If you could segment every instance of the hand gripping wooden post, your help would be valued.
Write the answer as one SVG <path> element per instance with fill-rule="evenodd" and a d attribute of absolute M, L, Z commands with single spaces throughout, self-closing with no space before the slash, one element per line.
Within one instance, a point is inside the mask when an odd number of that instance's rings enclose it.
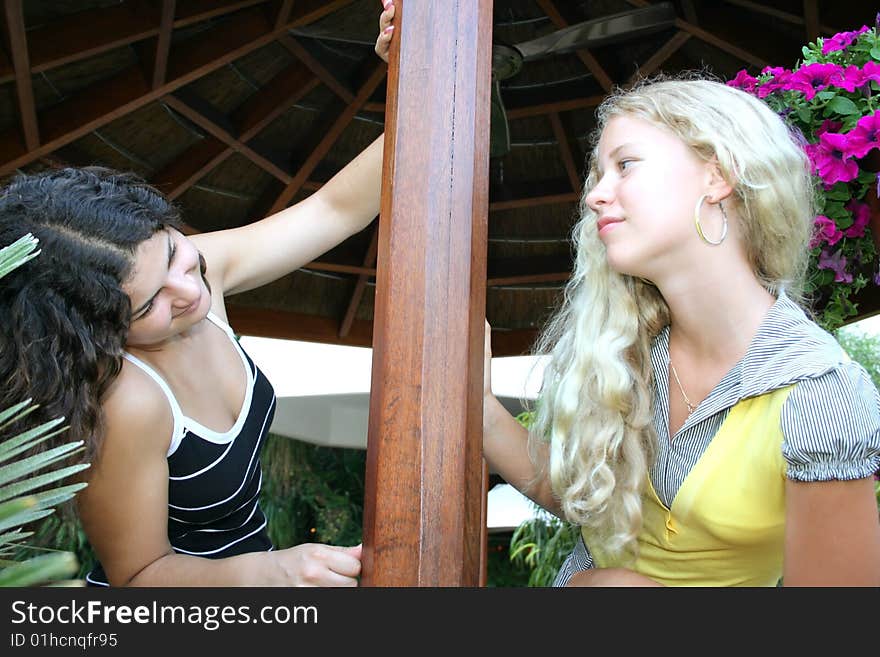
<path fill-rule="evenodd" d="M 477 586 L 481 583 L 482 427 L 483 343 L 485 309 L 492 0 L 394 0 L 397 7 L 388 78 L 385 127 L 385 154 L 377 263 L 372 376 L 366 474 L 362 586 Z"/>

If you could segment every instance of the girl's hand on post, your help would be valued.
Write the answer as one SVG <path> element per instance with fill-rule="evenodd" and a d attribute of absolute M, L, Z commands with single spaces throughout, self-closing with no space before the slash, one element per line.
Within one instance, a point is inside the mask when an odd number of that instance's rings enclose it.
<path fill-rule="evenodd" d="M 376 42 L 375 51 L 380 58 L 387 63 L 394 27 L 392 24 L 392 20 L 395 14 L 395 7 L 392 0 L 381 0 L 383 5 L 383 9 L 379 19 L 379 35 Z"/>
<path fill-rule="evenodd" d="M 313 543 L 309 543 L 282 550 L 266 553 L 274 558 L 280 577 L 279 586 L 345 587 L 356 587 L 358 583 L 357 578 L 360 574 L 362 546 L 344 547 Z"/>

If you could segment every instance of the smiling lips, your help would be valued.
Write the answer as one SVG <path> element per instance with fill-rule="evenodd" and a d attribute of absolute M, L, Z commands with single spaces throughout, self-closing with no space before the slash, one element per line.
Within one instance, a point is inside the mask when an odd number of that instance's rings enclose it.
<path fill-rule="evenodd" d="M 604 217 L 598 220 L 597 225 L 598 232 L 601 233 L 605 227 L 609 226 L 613 224 L 619 223 L 623 221 L 622 219 L 613 217 Z"/>

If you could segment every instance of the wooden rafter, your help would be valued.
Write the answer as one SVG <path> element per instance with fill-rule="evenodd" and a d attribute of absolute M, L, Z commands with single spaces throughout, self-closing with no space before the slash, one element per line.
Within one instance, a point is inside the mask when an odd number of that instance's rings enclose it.
<path fill-rule="evenodd" d="M 318 85 L 319 81 L 301 64 L 294 62 L 286 69 L 280 72 L 262 88 L 232 112 L 230 119 L 238 133 L 238 141 L 245 144 Z M 192 145 L 156 175 L 151 182 L 172 199 L 177 198 L 204 176 L 236 151 L 229 145 L 211 135 Z"/>
<path fill-rule="evenodd" d="M 151 89 L 136 65 L 112 77 L 82 90 L 69 99 L 38 116 L 44 135 L 42 144 L 37 149 L 25 149 L 14 132 L 0 135 L 0 175 L 4 175 L 160 98 L 201 77 L 273 41 L 284 31 L 309 19 L 325 15 L 331 6 L 335 9 L 350 2 L 338 0 L 317 8 L 304 7 L 305 14 L 296 14 L 280 32 L 269 25 L 263 12 L 258 9 L 243 10 L 234 22 L 224 22 L 173 50 L 169 61 L 168 82 L 156 89 Z"/>
<path fill-rule="evenodd" d="M 803 0 L 805 29 L 807 42 L 813 42 L 820 34 L 820 25 L 818 0 Z"/>
<path fill-rule="evenodd" d="M 507 108 L 507 114 L 508 120 L 514 120 L 522 118 L 544 115 L 554 112 L 562 112 L 596 107 L 604 100 L 604 96 L 591 96 L 563 101 L 527 106 L 516 108 Z"/>
<path fill-rule="evenodd" d="M 38 149 L 40 138 L 30 70 L 28 44 L 25 29 L 22 0 L 5 0 L 5 15 L 16 83 L 16 89 L 21 127 L 25 145 L 28 150 Z"/>
<path fill-rule="evenodd" d="M 354 319 L 350 331 L 344 336 L 338 335 L 338 321 L 333 318 L 229 303 L 226 307 L 229 323 L 238 334 L 283 339 L 362 347 L 372 347 L 372 321 Z M 506 330 L 500 327 L 494 327 L 491 335 L 493 356 L 515 356 L 528 353 L 537 336 L 536 329 Z"/>
<path fill-rule="evenodd" d="M 269 212 L 274 213 L 285 208 L 301 188 L 314 170 L 352 120 L 367 98 L 372 94 L 385 77 L 386 73 L 386 65 L 381 61 L 369 76 L 367 80 L 361 87 L 351 103 L 341 112 L 315 148 L 307 157 L 291 181 L 278 197 Z"/>
<path fill-rule="evenodd" d="M 580 49 L 575 52 L 578 57 L 592 74 L 600 85 L 606 92 L 611 90 L 614 83 L 607 73 L 592 54 L 586 49 Z M 555 0 L 536 0 L 538 5 L 556 27 L 561 29 L 569 26 L 570 22 L 561 14 L 556 5 Z"/>
<path fill-rule="evenodd" d="M 739 47 L 725 40 L 721 39 L 707 31 L 682 19 L 678 18 L 674 21 L 675 27 L 686 32 L 715 47 L 743 61 L 758 67 L 762 68 L 768 65 L 766 61 Z M 625 0 L 631 5 L 638 7 L 649 7 L 652 3 L 645 0 Z"/>
<path fill-rule="evenodd" d="M 804 16 L 794 14 L 750 0 L 724 0 L 726 3 L 744 8 L 757 13 L 773 17 L 785 22 L 796 25 L 805 26 Z M 822 34 L 835 34 L 841 30 L 820 23 L 819 29 Z"/>
<path fill-rule="evenodd" d="M 286 34 L 279 37 L 278 41 L 317 76 L 320 81 L 324 84 L 347 104 L 353 103 L 354 98 L 354 94 L 331 73 L 316 59 L 295 39 L 289 35 Z"/>
<path fill-rule="evenodd" d="M 578 192 L 567 192 L 563 193 L 536 196 L 531 196 L 514 199 L 494 201 L 489 204 L 489 211 L 493 212 L 521 208 L 560 204 L 577 202 L 581 196 Z"/>
<path fill-rule="evenodd" d="M 674 53 L 685 43 L 691 38 L 691 34 L 681 29 L 662 46 L 642 65 L 640 65 L 634 75 L 629 79 L 627 84 L 631 85 L 636 82 L 639 78 L 644 78 L 650 76 L 663 65 L 673 53 Z"/>
<path fill-rule="evenodd" d="M 290 16 L 295 0 L 283 0 L 280 6 L 276 17 L 275 26 L 276 30 L 282 28 L 289 20 Z"/>
<path fill-rule="evenodd" d="M 365 273 L 361 273 L 357 280 L 345 313 L 339 327 L 339 336 L 343 338 L 348 335 L 350 331 L 369 279 L 369 275 Z M 378 249 L 378 243 L 379 227 L 377 222 L 372 234 L 371 240 L 363 260 L 364 267 L 372 268 L 375 267 Z"/>
<path fill-rule="evenodd" d="M 171 40 L 176 4 L 176 0 L 163 0 L 162 10 L 154 60 L 152 88 L 156 89 L 160 87 L 164 84 L 167 70 L 167 65 L 171 44 Z"/>
<path fill-rule="evenodd" d="M 575 154 L 578 150 L 570 132 L 563 124 L 561 117 L 558 113 L 553 112 L 548 115 L 554 135 L 559 146 L 560 155 L 573 191 L 579 192 L 582 186 L 581 168 L 578 163 L 582 158 L 578 158 Z"/>
<path fill-rule="evenodd" d="M 209 118 L 207 113 L 208 108 L 197 109 L 194 106 L 198 99 L 190 97 L 185 100 L 178 95 L 169 95 L 163 98 L 163 102 L 205 130 L 232 150 L 241 154 L 258 166 L 286 184 L 292 180 L 290 174 L 268 158 L 236 137 L 228 128 L 221 125 L 219 121 Z"/>
<path fill-rule="evenodd" d="M 28 33 L 31 41 L 31 73 L 43 72 L 117 48 L 157 36 L 160 31 L 161 14 L 155 12 L 146 4 L 128 0 L 115 6 L 77 12 L 75 20 L 64 18 L 33 29 Z M 173 23 L 173 29 L 177 29 L 232 13 L 255 5 L 264 4 L 270 0 L 254 0 L 231 2 L 227 0 L 201 0 L 197 2 L 187 2 L 181 6 Z M 0 64 L 0 84 L 13 79 L 13 71 L 9 65 Z"/>

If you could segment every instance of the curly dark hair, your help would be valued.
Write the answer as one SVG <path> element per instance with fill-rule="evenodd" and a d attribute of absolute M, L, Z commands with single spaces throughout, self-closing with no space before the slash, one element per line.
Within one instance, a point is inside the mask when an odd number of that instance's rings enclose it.
<path fill-rule="evenodd" d="M 103 433 L 101 398 L 120 371 L 131 317 L 130 299 L 121 287 L 130 275 L 138 246 L 166 227 L 182 228 L 179 212 L 162 194 L 135 175 L 94 167 L 58 169 L 14 178 L 0 193 L 0 245 L 7 245 L 29 232 L 39 240 L 40 255 L 0 279 L 0 409 L 30 399 L 39 407 L 22 421 L 3 430 L 11 434 L 57 417 L 65 416 L 70 438 L 85 441 L 83 460 L 90 461 L 97 453 Z"/>

